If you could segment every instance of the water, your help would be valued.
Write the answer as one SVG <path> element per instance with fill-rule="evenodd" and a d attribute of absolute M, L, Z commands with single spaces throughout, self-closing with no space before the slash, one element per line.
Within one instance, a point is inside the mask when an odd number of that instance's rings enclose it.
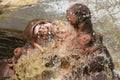
<path fill-rule="evenodd" d="M 5 28 L 15 30 L 24 30 L 24 29 L 29 21 L 35 19 L 35 18 L 52 20 L 58 20 L 58 19 L 62 20 L 66 20 L 65 12 L 69 5 L 71 5 L 78 2 L 81 3 L 88 5 L 92 13 L 92 19 L 94 27 L 95 30 L 102 33 L 104 37 L 104 45 L 107 46 L 107 47 L 111 54 L 116 65 L 116 68 L 120 70 L 120 55 L 119 57 L 120 49 L 120 26 L 119 28 L 120 22 L 120 0 L 85 0 L 39 0 L 37 3 L 32 5 L 26 6 L 21 7 L 12 9 L 0 8 L 0 28 Z"/>

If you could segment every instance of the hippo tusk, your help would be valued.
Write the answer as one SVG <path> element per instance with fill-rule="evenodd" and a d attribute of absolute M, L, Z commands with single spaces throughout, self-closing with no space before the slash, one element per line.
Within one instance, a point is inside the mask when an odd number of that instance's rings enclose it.
<path fill-rule="evenodd" d="M 52 49 L 56 47 L 56 42 L 54 40 L 53 43 L 51 46 Z"/>
<path fill-rule="evenodd" d="M 41 52 L 43 53 L 44 51 L 42 47 L 38 44 L 37 43 L 33 43 L 35 47 L 37 47 L 40 51 Z"/>

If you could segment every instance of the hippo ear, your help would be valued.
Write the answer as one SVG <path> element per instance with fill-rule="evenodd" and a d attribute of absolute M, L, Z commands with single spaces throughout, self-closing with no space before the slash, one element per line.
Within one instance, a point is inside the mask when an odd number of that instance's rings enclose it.
<path fill-rule="evenodd" d="M 22 47 L 23 46 L 25 42 L 22 40 L 22 36 L 20 32 L 20 34 L 18 33 L 8 31 L 0 30 L 0 60 L 8 58 L 11 58 L 13 56 L 13 52 L 16 47 Z"/>

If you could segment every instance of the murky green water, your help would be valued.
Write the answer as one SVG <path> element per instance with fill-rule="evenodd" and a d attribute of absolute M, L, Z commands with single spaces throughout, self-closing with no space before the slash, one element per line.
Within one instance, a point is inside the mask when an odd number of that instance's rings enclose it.
<path fill-rule="evenodd" d="M 0 9 L 0 28 L 3 28 L 15 30 L 24 30 L 24 29 L 29 21 L 34 19 L 36 18 L 52 20 L 58 20 L 58 19 L 62 20 L 66 20 L 65 13 L 65 12 L 69 5 L 79 2 L 84 4 L 89 5 L 87 6 L 91 9 L 92 15 L 92 20 L 94 25 L 94 29 L 99 32 L 103 33 L 104 39 L 104 45 L 107 46 L 107 47 L 111 54 L 115 63 L 117 68 L 120 70 L 120 55 L 119 57 L 120 51 L 120 27 L 119 29 L 120 23 L 120 1 L 118 0 L 83 0 L 40 0 L 34 5 L 24 6 L 19 8 L 13 9 L 9 9 L 3 8 L 5 9 Z"/>

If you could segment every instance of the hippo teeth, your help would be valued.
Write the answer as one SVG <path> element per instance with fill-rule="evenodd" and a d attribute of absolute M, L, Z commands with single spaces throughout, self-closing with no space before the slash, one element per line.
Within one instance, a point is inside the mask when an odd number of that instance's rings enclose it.
<path fill-rule="evenodd" d="M 38 25 L 36 27 L 35 25 L 34 34 L 37 34 L 39 32 L 39 28 L 42 26 Z"/>

